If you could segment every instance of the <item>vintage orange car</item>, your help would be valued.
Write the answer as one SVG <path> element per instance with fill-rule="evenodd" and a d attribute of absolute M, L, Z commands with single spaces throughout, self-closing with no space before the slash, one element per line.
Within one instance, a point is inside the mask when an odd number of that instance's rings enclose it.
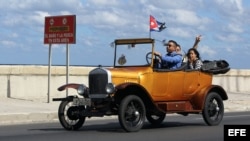
<path fill-rule="evenodd" d="M 182 66 L 175 70 L 164 69 L 158 68 L 158 57 L 154 55 L 155 49 L 155 40 L 150 38 L 138 38 L 134 39 L 118 39 L 114 41 L 114 65 L 111 67 L 105 67 L 99 66 L 89 72 L 88 80 L 88 86 L 83 84 L 66 84 L 58 88 L 59 92 L 69 88 L 73 88 L 77 90 L 78 95 L 74 94 L 64 98 L 54 98 L 53 101 L 61 101 L 58 112 L 59 121 L 64 128 L 68 130 L 78 130 L 84 123 L 86 117 L 100 117 L 112 115 L 117 115 L 120 124 L 123 129 L 128 132 L 132 132 L 139 131 L 143 126 L 146 120 L 152 124 L 159 125 L 164 121 L 166 114 L 175 113 L 186 116 L 189 114 L 201 114 L 206 124 L 211 126 L 220 124 L 224 114 L 224 106 L 223 101 L 228 99 L 226 91 L 220 86 L 212 84 L 212 76 L 218 74 L 225 73 L 230 70 L 228 63 L 224 60 L 214 61 L 205 61 L 201 70 L 190 70 L 186 68 L 186 63 L 183 62 Z"/>

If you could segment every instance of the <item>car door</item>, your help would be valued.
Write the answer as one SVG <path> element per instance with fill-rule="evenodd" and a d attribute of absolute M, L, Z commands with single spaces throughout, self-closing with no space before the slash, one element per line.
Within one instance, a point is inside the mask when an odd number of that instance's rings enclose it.
<path fill-rule="evenodd" d="M 199 70 L 187 70 L 185 73 L 184 77 L 183 92 L 184 96 L 186 96 L 195 94 L 195 93 L 198 89 L 199 91 L 200 83 L 199 81 L 200 77 L 201 74 Z"/>
<path fill-rule="evenodd" d="M 152 95 L 156 101 L 172 101 L 179 100 L 183 99 L 183 85 L 184 71 L 178 70 L 180 71 L 167 70 L 169 71 L 154 71 L 153 74 L 153 82 Z"/>

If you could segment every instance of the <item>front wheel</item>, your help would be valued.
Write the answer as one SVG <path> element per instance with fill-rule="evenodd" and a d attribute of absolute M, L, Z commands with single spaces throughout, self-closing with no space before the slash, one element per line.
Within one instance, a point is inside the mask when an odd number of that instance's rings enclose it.
<path fill-rule="evenodd" d="M 59 120 L 62 126 L 67 130 L 77 130 L 83 125 L 85 121 L 85 117 L 81 116 L 80 112 L 85 109 L 84 108 L 84 107 L 79 106 L 75 106 L 72 104 L 73 102 L 69 100 L 70 101 L 62 101 L 59 107 L 58 114 Z"/>
<path fill-rule="evenodd" d="M 130 132 L 134 132 L 139 131 L 142 127 L 144 123 L 145 119 L 146 113 L 145 107 L 143 102 L 139 97 L 134 95 L 130 95 L 130 96 L 125 97 L 121 102 L 119 109 L 119 113 L 118 116 L 120 124 L 125 131 Z"/>
<path fill-rule="evenodd" d="M 218 93 L 214 92 L 212 92 L 208 94 L 206 98 L 204 108 L 202 112 L 202 114 L 203 118 L 207 125 L 211 126 L 219 124 L 223 118 L 224 114 L 224 106 L 223 101 L 221 97 Z"/>
<path fill-rule="evenodd" d="M 157 126 L 161 124 L 164 120 L 166 116 L 166 113 L 160 112 L 161 113 L 153 114 L 147 114 L 146 117 L 149 122 L 153 125 Z"/>

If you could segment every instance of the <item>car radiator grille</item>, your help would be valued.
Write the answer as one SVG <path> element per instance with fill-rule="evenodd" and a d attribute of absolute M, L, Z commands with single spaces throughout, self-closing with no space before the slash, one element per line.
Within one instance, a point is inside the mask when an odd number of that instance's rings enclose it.
<path fill-rule="evenodd" d="M 106 71 L 104 69 L 100 68 L 97 68 L 93 70 L 89 73 L 89 89 L 90 95 L 93 94 L 107 94 L 105 88 L 105 87 L 108 82 L 108 75 Z"/>

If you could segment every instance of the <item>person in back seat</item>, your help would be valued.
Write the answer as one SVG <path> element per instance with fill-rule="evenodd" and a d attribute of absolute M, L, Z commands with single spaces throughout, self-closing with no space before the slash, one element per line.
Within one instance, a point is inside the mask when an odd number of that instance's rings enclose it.
<path fill-rule="evenodd" d="M 190 48 L 188 51 L 187 55 L 188 59 L 188 69 L 197 69 L 195 70 L 201 69 L 201 67 L 203 64 L 200 58 L 199 52 L 194 48 Z"/>
<path fill-rule="evenodd" d="M 167 44 L 165 44 L 167 53 L 166 55 L 162 56 L 161 53 L 157 52 L 155 52 L 155 55 L 158 55 L 161 59 L 162 63 L 161 61 L 161 68 L 173 69 L 177 69 L 181 66 L 182 60 L 182 56 L 180 54 L 176 53 L 177 42 L 173 40 L 169 40 Z"/>
<path fill-rule="evenodd" d="M 187 62 L 188 60 L 187 56 L 184 50 L 184 53 L 183 53 L 180 45 L 178 43 L 177 45 L 176 52 L 182 55 L 182 60 L 183 62 Z M 194 44 L 192 48 L 193 48 L 197 49 L 198 47 L 198 45 L 201 40 L 201 35 L 197 35 L 199 36 L 196 36 Z"/>

